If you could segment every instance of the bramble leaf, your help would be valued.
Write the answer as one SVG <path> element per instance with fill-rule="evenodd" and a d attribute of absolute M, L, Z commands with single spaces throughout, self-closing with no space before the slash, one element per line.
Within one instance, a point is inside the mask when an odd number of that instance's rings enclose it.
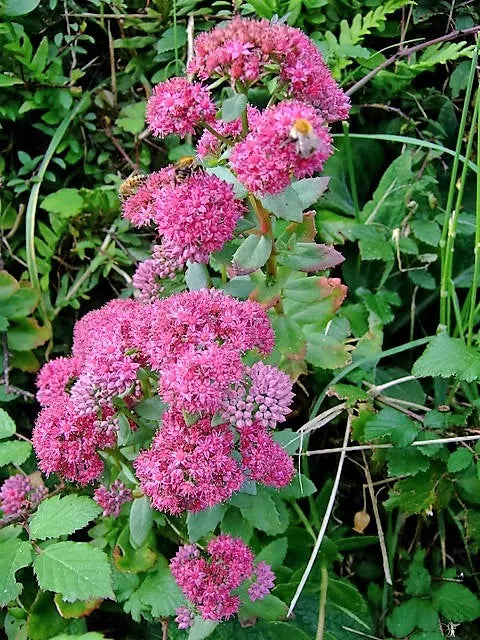
<path fill-rule="evenodd" d="M 31 562 L 32 550 L 31 545 L 27 542 L 16 539 L 10 539 L 0 543 L 0 606 L 4 606 L 17 597 L 22 592 L 22 585 L 16 582 L 15 577 L 16 570 L 28 566 Z"/>
<path fill-rule="evenodd" d="M 30 522 L 30 531 L 32 538 L 42 540 L 68 535 L 79 529 L 83 528 L 101 512 L 101 508 L 90 498 L 86 496 L 80 496 L 72 494 L 64 497 L 57 495 L 41 502 L 36 512 L 33 516 Z"/>

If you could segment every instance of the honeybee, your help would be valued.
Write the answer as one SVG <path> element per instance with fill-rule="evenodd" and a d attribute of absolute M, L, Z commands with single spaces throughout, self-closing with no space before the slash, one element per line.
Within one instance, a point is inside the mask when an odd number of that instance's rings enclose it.
<path fill-rule="evenodd" d="M 320 141 L 317 135 L 316 135 L 310 122 L 304 118 L 300 118 L 295 120 L 289 132 L 289 137 L 296 142 L 296 150 L 297 154 L 304 158 L 308 158 L 316 152 L 320 144 Z"/>
<path fill-rule="evenodd" d="M 193 156 L 184 156 L 174 165 L 175 169 L 175 180 L 176 184 L 181 184 L 190 177 L 196 172 L 202 169 L 198 164 Z"/>
<path fill-rule="evenodd" d="M 146 181 L 148 176 L 140 174 L 134 172 L 124 180 L 121 184 L 118 191 L 119 197 L 121 201 L 125 200 L 129 197 L 136 194 L 140 187 L 144 185 Z"/>

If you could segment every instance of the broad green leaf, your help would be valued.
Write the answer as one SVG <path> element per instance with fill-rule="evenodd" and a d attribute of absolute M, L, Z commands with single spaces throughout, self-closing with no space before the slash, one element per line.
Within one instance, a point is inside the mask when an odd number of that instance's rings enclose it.
<path fill-rule="evenodd" d="M 139 101 L 132 104 L 130 104 L 122 108 L 116 123 L 118 127 L 127 132 L 133 134 L 139 134 L 145 127 L 145 119 L 146 101 Z"/>
<path fill-rule="evenodd" d="M 288 545 L 288 541 L 286 537 L 283 537 L 275 540 L 266 546 L 262 548 L 261 552 L 256 557 L 256 563 L 264 562 L 270 565 L 274 569 L 280 567 L 284 561 Z"/>
<path fill-rule="evenodd" d="M 379 412 L 365 424 L 364 435 L 364 439 L 368 441 L 386 438 L 399 447 L 403 447 L 407 446 L 413 442 L 419 432 L 418 424 L 403 413 L 387 406 Z"/>
<path fill-rule="evenodd" d="M 122 531 L 113 550 L 113 557 L 115 566 L 120 572 L 133 573 L 141 573 L 147 571 L 155 565 L 158 555 L 155 550 L 155 538 L 152 531 L 145 545 L 138 549 L 134 549 L 130 543 L 130 537 L 129 526 L 126 526 Z"/>
<path fill-rule="evenodd" d="M 425 552 L 422 550 L 418 550 L 415 554 L 413 561 L 410 565 L 407 580 L 405 581 L 406 591 L 408 594 L 416 596 L 426 596 L 430 593 L 431 587 L 431 577 L 429 571 L 424 566 Z"/>
<path fill-rule="evenodd" d="M 420 472 L 414 476 L 398 481 L 393 488 L 391 492 L 390 497 L 384 504 L 386 509 L 390 510 L 395 507 L 400 507 L 407 514 L 418 514 L 424 512 L 429 512 L 436 500 L 435 490 L 438 483 L 438 476 L 433 470 L 429 469 L 428 471 Z"/>
<path fill-rule="evenodd" d="M 0 300 L 2 302 L 8 298 L 18 290 L 20 286 L 16 279 L 12 276 L 5 270 L 0 270 Z"/>
<path fill-rule="evenodd" d="M 60 593 L 66 601 L 85 600 L 93 598 L 113 598 L 111 570 L 107 556 L 100 550 L 87 543 L 66 541 L 52 544 L 45 548 L 34 560 L 34 569 L 41 589 Z"/>
<path fill-rule="evenodd" d="M 477 619 L 480 615 L 480 601 L 468 588 L 461 584 L 453 582 L 445 582 L 434 592 L 433 601 L 434 605 L 447 620 L 459 623 Z"/>
<path fill-rule="evenodd" d="M 5 410 L 0 408 L 0 439 L 8 438 L 14 434 L 16 430 L 16 426 L 15 423 L 10 416 Z"/>
<path fill-rule="evenodd" d="M 10 539 L 0 543 L 0 606 L 4 606 L 17 597 L 22 592 L 22 585 L 16 582 L 15 576 L 16 571 L 31 564 L 32 550 L 30 543 L 16 539 Z"/>
<path fill-rule="evenodd" d="M 256 496 L 244 496 L 245 500 L 244 504 L 248 504 L 248 507 L 241 508 L 242 516 L 254 527 L 270 535 L 277 535 L 284 532 L 289 521 L 285 524 L 282 520 L 278 505 L 270 494 L 263 487 L 259 487 L 259 490 Z"/>
<path fill-rule="evenodd" d="M 166 29 L 156 43 L 155 46 L 157 53 L 163 53 L 174 50 L 176 46 L 178 47 L 182 47 L 186 44 L 187 38 L 186 28 L 182 25 L 177 25 L 176 28 L 170 27 Z"/>
<path fill-rule="evenodd" d="M 420 471 L 425 471 L 429 468 L 430 464 L 428 457 L 423 454 L 419 447 L 397 447 L 389 450 L 385 452 L 385 456 L 388 466 L 388 474 L 392 477 L 406 475 L 413 475 Z"/>
<path fill-rule="evenodd" d="M 30 314 L 37 306 L 39 299 L 39 292 L 31 287 L 22 287 L 5 301 L 2 302 L 1 310 L 2 315 L 9 319 L 16 319 L 24 317 Z"/>
<path fill-rule="evenodd" d="M 32 451 L 32 445 L 28 442 L 15 440 L 11 441 L 0 442 L 0 467 L 9 464 L 22 465 L 28 458 Z"/>
<path fill-rule="evenodd" d="M 299 474 L 297 473 L 290 484 L 280 490 L 279 494 L 282 498 L 290 500 L 295 500 L 312 495 L 317 491 L 314 483 L 309 478 L 303 474 Z"/>
<path fill-rule="evenodd" d="M 232 265 L 236 275 L 245 275 L 253 272 L 262 267 L 267 261 L 270 256 L 272 249 L 272 239 L 264 235 L 252 235 L 246 237 L 235 252 L 232 258 Z"/>
<path fill-rule="evenodd" d="M 366 630 L 370 630 L 370 625 L 368 624 L 369 616 L 367 604 L 357 588 L 349 581 L 345 579 L 330 577 L 328 583 L 327 600 L 328 604 L 339 609 Z"/>
<path fill-rule="evenodd" d="M 447 464 L 447 468 L 450 473 L 455 473 L 463 470 L 469 467 L 473 460 L 473 454 L 469 449 L 465 448 L 458 448 L 457 450 L 450 454 Z"/>
<path fill-rule="evenodd" d="M 48 640 L 54 635 L 64 632 L 69 624 L 61 615 L 55 604 L 53 594 L 51 593 L 38 590 L 35 600 L 29 610 L 29 614 L 27 622 L 27 630 L 28 640 Z"/>
<path fill-rule="evenodd" d="M 157 395 L 146 399 L 134 405 L 134 410 L 136 414 L 143 418 L 160 422 L 163 414 L 167 407 L 160 397 Z"/>
<path fill-rule="evenodd" d="M 51 335 L 51 330 L 45 326 L 41 327 L 34 318 L 22 318 L 14 321 L 9 329 L 7 336 L 8 346 L 10 350 L 19 351 L 28 351 L 37 347 L 45 343 Z"/>
<path fill-rule="evenodd" d="M 241 512 L 236 507 L 229 507 L 221 522 L 221 532 L 237 537 L 241 538 L 248 543 L 253 533 L 253 527 L 250 522 L 243 518 Z"/>
<path fill-rule="evenodd" d="M 265 620 L 275 621 L 276 620 L 285 620 L 288 612 L 288 606 L 281 600 L 277 597 L 271 594 L 268 594 L 262 599 L 251 602 L 247 596 L 240 609 L 239 614 L 242 618 L 251 618 L 258 617 Z"/>
<path fill-rule="evenodd" d="M 150 502 L 147 496 L 143 496 L 134 499 L 131 507 L 129 519 L 130 537 L 130 543 L 134 549 L 138 549 L 144 545 L 152 528 L 153 522 L 153 514 Z"/>
<path fill-rule="evenodd" d="M 214 621 L 205 620 L 199 616 L 196 616 L 193 624 L 189 631 L 188 640 L 203 640 L 212 634 L 219 623 Z"/>
<path fill-rule="evenodd" d="M 240 118 L 247 105 L 247 99 L 246 95 L 242 94 L 236 94 L 236 95 L 223 101 L 222 106 L 222 120 L 226 122 L 231 122 Z"/>
<path fill-rule="evenodd" d="M 394 608 L 391 614 L 387 618 L 387 628 L 396 638 L 403 638 L 410 634 L 417 626 L 417 607 L 416 600 L 412 599 Z"/>
<path fill-rule="evenodd" d="M 60 214 L 64 217 L 67 218 L 75 216 L 82 210 L 84 204 L 84 200 L 77 189 L 67 188 L 63 188 L 45 197 L 39 206 L 49 212 L 56 214 Z"/>
<path fill-rule="evenodd" d="M 151 615 L 155 618 L 173 616 L 177 608 L 185 604 L 185 598 L 176 583 L 172 575 L 168 564 L 164 558 L 161 566 L 147 575 L 136 592 L 141 603 L 151 608 Z"/>
<path fill-rule="evenodd" d="M 5 0 L 1 8 L 0 13 L 8 17 L 13 17 L 22 16 L 27 14 L 31 12 L 40 4 L 40 0 Z"/>
<path fill-rule="evenodd" d="M 195 542 L 208 533 L 213 533 L 225 514 L 227 507 L 223 504 L 219 504 L 196 513 L 189 512 L 187 516 L 187 527 L 190 542 Z"/>
<path fill-rule="evenodd" d="M 480 355 L 477 349 L 467 346 L 461 339 L 449 337 L 446 333 L 442 333 L 432 338 L 425 351 L 415 363 L 412 370 L 413 375 L 420 377 L 428 376 L 449 378 L 454 377 L 461 381 L 471 382 L 478 379 L 480 375 Z"/>
<path fill-rule="evenodd" d="M 49 538 L 54 538 L 70 534 L 77 530 L 82 528 L 101 513 L 101 508 L 89 497 L 72 494 L 64 497 L 57 495 L 41 502 L 36 512 L 33 516 L 30 522 L 30 530 L 31 536 L 35 539 L 43 540 Z"/>
<path fill-rule="evenodd" d="M 96 632 L 88 632 L 84 634 L 76 634 L 72 635 L 68 634 L 62 634 L 54 636 L 51 640 L 107 640 L 103 634 Z"/>
<path fill-rule="evenodd" d="M 307 350 L 306 359 L 310 363 L 323 369 L 337 369 L 345 366 L 351 362 L 350 348 L 342 341 L 336 339 L 330 335 L 320 334 L 312 332 L 308 334 Z"/>
<path fill-rule="evenodd" d="M 66 602 L 59 593 L 54 596 L 55 607 L 64 619 L 75 619 L 82 618 L 89 615 L 100 606 L 102 599 L 78 600 L 71 602 Z"/>
<path fill-rule="evenodd" d="M 328 186 L 330 179 L 329 177 L 318 177 L 314 178 L 307 178 L 294 182 L 291 186 L 298 193 L 303 210 L 304 210 L 316 203 L 326 190 Z"/>

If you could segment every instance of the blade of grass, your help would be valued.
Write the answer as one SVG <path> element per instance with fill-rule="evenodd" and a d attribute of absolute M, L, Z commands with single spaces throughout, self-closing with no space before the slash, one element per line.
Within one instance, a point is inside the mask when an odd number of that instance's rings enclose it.
<path fill-rule="evenodd" d="M 38 200 L 40 189 L 48 166 L 67 130 L 71 122 L 77 115 L 88 103 L 90 99 L 90 94 L 85 94 L 72 111 L 65 117 L 56 130 L 45 153 L 45 155 L 40 165 L 32 188 L 30 194 L 26 212 L 26 259 L 29 273 L 29 277 L 32 285 L 40 291 L 40 284 L 36 259 L 35 248 L 35 225 Z M 43 295 L 40 296 L 39 311 L 43 321 L 48 325 L 49 321 L 46 304 Z"/>
<path fill-rule="evenodd" d="M 457 228 L 461 209 L 467 176 L 468 165 L 464 163 L 461 175 L 455 204 L 455 208 L 451 212 L 450 189 L 446 212 L 450 209 L 449 217 L 445 228 L 447 227 L 446 244 L 440 244 L 441 249 L 442 261 L 440 293 L 440 321 L 441 325 L 446 325 L 450 333 L 451 327 L 451 304 L 454 300 L 455 296 L 453 295 L 454 285 L 452 279 L 453 261 Z M 479 110 L 480 92 L 476 92 L 475 105 L 473 118 L 467 141 L 466 158 L 469 159 L 472 151 L 477 115 Z M 457 315 L 457 308 L 455 312 Z"/>
<path fill-rule="evenodd" d="M 360 209 L 359 205 L 357 187 L 355 174 L 353 161 L 353 157 L 350 137 L 349 136 L 349 124 L 345 120 L 343 123 L 343 131 L 345 148 L 349 175 L 350 186 L 351 190 L 356 222 L 360 222 Z"/>
<path fill-rule="evenodd" d="M 474 270 L 470 294 L 470 307 L 468 320 L 467 337 L 467 344 L 469 347 L 472 343 L 477 294 L 479 265 L 480 257 L 480 172 L 477 172 L 476 189 L 476 219 L 475 234 L 474 257 Z M 480 108 L 477 111 L 477 166 L 480 166 Z"/>
<path fill-rule="evenodd" d="M 472 58 L 466 90 L 465 98 L 458 132 L 454 159 L 452 167 L 451 176 L 444 217 L 444 220 L 440 242 L 441 260 L 441 278 L 440 301 L 440 325 L 446 326 L 448 307 L 449 303 L 447 286 L 449 278 L 444 275 L 448 267 L 449 256 L 447 247 L 450 221 L 457 179 L 458 167 L 460 155 L 470 103 L 478 57 L 478 49 L 480 41 L 478 39 Z M 469 155 L 467 151 L 466 157 L 469 161 Z"/>

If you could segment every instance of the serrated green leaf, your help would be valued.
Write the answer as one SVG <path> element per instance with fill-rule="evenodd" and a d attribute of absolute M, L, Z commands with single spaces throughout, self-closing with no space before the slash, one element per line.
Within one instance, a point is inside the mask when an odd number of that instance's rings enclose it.
<path fill-rule="evenodd" d="M 447 468 L 450 473 L 455 473 L 464 470 L 469 467 L 473 460 L 473 454 L 469 449 L 465 448 L 458 448 L 457 450 L 450 454 L 447 464 Z"/>
<path fill-rule="evenodd" d="M 403 413 L 387 406 L 366 422 L 364 430 L 364 438 L 368 441 L 387 438 L 394 444 L 400 447 L 406 447 L 414 441 L 419 431 L 418 424 Z"/>
<path fill-rule="evenodd" d="M 256 557 L 256 563 L 264 562 L 270 565 L 272 569 L 276 569 L 281 566 L 285 558 L 288 546 L 288 541 L 286 537 L 283 537 L 275 540 L 266 546 L 262 548 L 261 552 Z"/>
<path fill-rule="evenodd" d="M 31 545 L 27 542 L 16 539 L 10 539 L 0 543 L 0 606 L 4 606 L 17 597 L 22 592 L 22 585 L 16 582 L 15 577 L 16 570 L 28 566 L 31 562 L 32 550 Z"/>
<path fill-rule="evenodd" d="M 253 618 L 258 617 L 264 620 L 274 621 L 277 620 L 285 620 L 288 612 L 288 606 L 281 600 L 270 593 L 263 598 L 252 603 L 247 597 L 243 603 L 239 611 L 239 616 L 246 618 Z"/>
<path fill-rule="evenodd" d="M 13 440 L 15 441 L 10 441 L 0 442 L 0 467 L 9 464 L 22 465 L 28 458 L 32 451 L 32 446 L 29 442 Z"/>
<path fill-rule="evenodd" d="M 173 616 L 177 608 L 181 606 L 186 602 L 184 597 L 173 577 L 167 562 L 163 559 L 160 566 L 155 570 L 147 574 L 137 591 L 137 596 L 142 604 L 151 608 L 151 615 L 155 618 Z"/>
<path fill-rule="evenodd" d="M 29 351 L 45 343 L 51 335 L 51 329 L 46 326 L 40 326 L 35 318 L 19 318 L 12 323 L 7 334 L 7 341 L 9 349 L 15 351 Z"/>
<path fill-rule="evenodd" d="M 118 127 L 127 132 L 135 135 L 140 133 L 145 127 L 145 119 L 146 101 L 139 101 L 132 104 L 130 104 L 121 109 L 119 116 L 116 122 Z"/>
<path fill-rule="evenodd" d="M 441 333 L 432 339 L 423 353 L 413 366 L 412 373 L 417 377 L 424 377 L 428 376 L 448 378 L 455 377 L 459 380 L 470 382 L 478 379 L 480 375 L 480 354 L 475 348 L 467 346 L 461 339 L 449 337 L 446 333 Z"/>
<path fill-rule="evenodd" d="M 0 439 L 4 439 L 12 436 L 16 432 L 16 427 L 15 423 L 8 413 L 5 410 L 0 408 Z"/>
<path fill-rule="evenodd" d="M 84 199 L 80 194 L 78 189 L 67 188 L 63 188 L 49 195 L 41 202 L 40 207 L 52 213 L 59 214 L 65 217 L 72 217 L 77 215 L 83 209 Z"/>
<path fill-rule="evenodd" d="M 34 569 L 41 589 L 60 593 L 66 601 L 85 600 L 93 598 L 113 598 L 111 570 L 107 555 L 100 550 L 87 543 L 66 541 L 52 544 L 47 547 L 34 558 Z"/>
<path fill-rule="evenodd" d="M 433 604 L 446 619 L 453 622 L 458 623 L 477 619 L 480 615 L 480 602 L 476 596 L 465 586 L 454 582 L 444 582 L 439 589 L 434 592 L 433 599 Z"/>
<path fill-rule="evenodd" d="M 20 286 L 16 279 L 12 276 L 5 270 L 0 270 L 0 300 L 3 301 L 10 297 L 12 295 L 18 290 Z"/>
<path fill-rule="evenodd" d="M 314 483 L 309 478 L 303 474 L 296 473 L 290 484 L 280 490 L 279 494 L 282 498 L 290 500 L 295 500 L 312 495 L 317 491 Z"/>
<path fill-rule="evenodd" d="M 54 538 L 70 534 L 77 530 L 82 528 L 101 513 L 101 509 L 97 503 L 87 496 L 80 496 L 72 494 L 64 497 L 57 495 L 42 501 L 30 522 L 30 533 L 33 539 L 44 540 L 50 538 Z"/>
<path fill-rule="evenodd" d="M 6 300 L 2 302 L 1 313 L 4 316 L 10 320 L 24 317 L 30 314 L 34 310 L 38 303 L 39 299 L 39 292 L 31 287 L 22 287 Z"/>

